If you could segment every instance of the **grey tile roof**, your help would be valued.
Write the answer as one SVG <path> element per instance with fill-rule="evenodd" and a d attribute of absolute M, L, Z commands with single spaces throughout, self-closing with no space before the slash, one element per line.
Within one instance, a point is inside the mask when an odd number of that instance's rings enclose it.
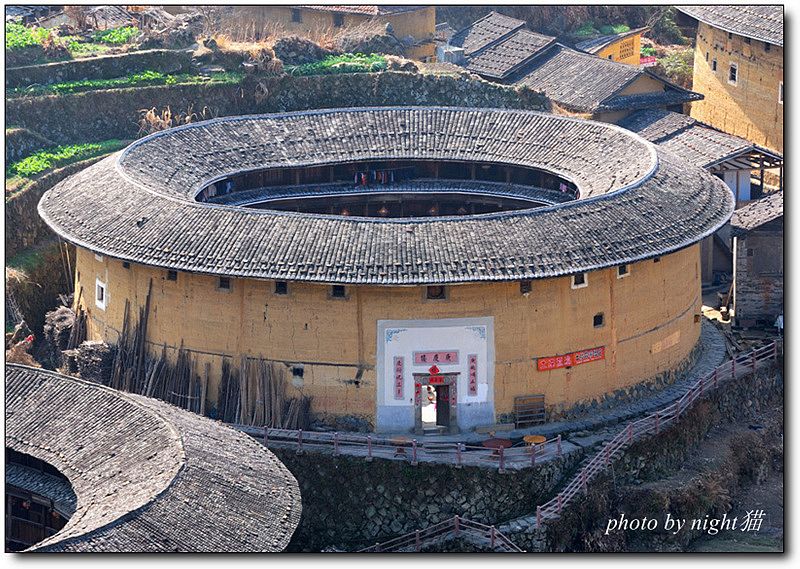
<path fill-rule="evenodd" d="M 679 156 L 688 162 L 700 167 L 709 167 L 726 160 L 752 152 L 765 150 L 742 138 L 719 131 L 686 115 L 662 110 L 643 110 L 632 114 L 620 121 L 619 125 L 634 132 L 665 149 Z"/>
<path fill-rule="evenodd" d="M 560 44 L 556 44 L 539 55 L 521 69 L 512 79 L 515 84 L 543 92 L 547 97 L 571 111 L 591 113 L 670 105 L 701 99 L 702 95 L 685 90 L 651 74 L 643 68 L 612 61 L 574 50 Z M 654 77 L 667 86 L 667 90 L 639 95 L 617 95 L 627 86 L 643 75 Z"/>
<path fill-rule="evenodd" d="M 591 54 L 595 54 L 605 47 L 617 41 L 627 37 L 642 33 L 650 28 L 645 27 L 641 27 L 617 34 L 606 35 L 594 38 L 575 44 L 576 49 Z"/>
<path fill-rule="evenodd" d="M 466 56 L 470 56 L 525 26 L 524 21 L 509 17 L 493 11 L 482 18 L 454 34 L 450 41 L 450 45 L 463 48 Z"/>
<path fill-rule="evenodd" d="M 526 111 L 424 107 L 327 110 L 212 120 L 150 136 L 64 181 L 43 196 L 38 212 L 57 234 L 75 244 L 112 257 L 179 270 L 244 277 L 334 283 L 397 285 L 511 280 L 550 277 L 617 265 L 671 252 L 693 244 L 725 223 L 734 209 L 731 194 L 721 181 L 613 125 Z M 316 165 L 388 159 L 480 161 L 540 168 L 575 182 L 581 193 L 581 200 L 547 207 L 473 217 L 382 219 L 302 214 L 197 203 L 191 198 L 209 183 L 243 171 L 273 167 Z"/>
<path fill-rule="evenodd" d="M 66 480 L 43 472 L 39 470 L 11 462 L 6 462 L 5 473 L 6 485 L 11 485 L 52 500 L 54 504 L 54 509 L 66 517 L 72 516 L 76 509 L 77 500 L 70 484 Z"/>
<path fill-rule="evenodd" d="M 509 36 L 493 44 L 472 57 L 465 66 L 467 70 L 491 79 L 503 79 L 511 74 L 537 54 L 555 41 L 554 37 L 538 34 L 525 29 L 520 29 Z"/>
<path fill-rule="evenodd" d="M 24 366 L 6 365 L 6 446 L 46 461 L 67 476 L 77 497 L 77 509 L 63 529 L 30 549 L 38 551 L 152 552 L 181 551 L 281 551 L 287 544 L 299 521 L 301 506 L 298 486 L 291 474 L 274 455 L 251 438 L 208 419 L 143 396 L 122 393 L 94 383 Z"/>
<path fill-rule="evenodd" d="M 783 191 L 777 191 L 750 203 L 735 211 L 730 221 L 732 229 L 732 235 L 736 236 L 744 234 L 763 225 L 779 218 L 783 218 Z"/>
<path fill-rule="evenodd" d="M 677 6 L 677 9 L 693 18 L 724 31 L 762 41 L 779 46 L 783 46 L 783 5 L 696 5 L 694 6 Z"/>
<path fill-rule="evenodd" d="M 624 110 L 632 110 L 647 109 L 677 105 L 689 102 L 704 99 L 703 95 L 680 88 L 669 87 L 662 91 L 658 92 L 640 93 L 629 95 L 616 95 L 605 100 L 598 105 L 595 112 L 610 112 Z"/>

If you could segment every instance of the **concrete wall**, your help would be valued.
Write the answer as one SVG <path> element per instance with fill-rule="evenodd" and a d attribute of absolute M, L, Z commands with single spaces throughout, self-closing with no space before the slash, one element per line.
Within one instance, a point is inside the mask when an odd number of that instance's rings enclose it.
<path fill-rule="evenodd" d="M 755 325 L 759 321 L 769 326 L 773 325 L 778 315 L 784 312 L 783 253 L 783 218 L 734 239 L 734 315 L 737 324 L 743 326 Z"/>
<path fill-rule="evenodd" d="M 216 277 L 179 272 L 177 281 L 168 281 L 164 270 L 135 265 L 125 269 L 119 259 L 99 258 L 87 250 L 78 249 L 76 290 L 83 286 L 82 304 L 89 314 L 89 338 L 115 342 L 122 325 L 125 299 L 130 299 L 133 311 L 144 303 L 149 279 L 153 279 L 152 308 L 148 331 L 154 353 L 165 343 L 175 351 L 183 340 L 186 348 L 199 353 L 201 361 L 211 361 L 212 375 L 209 392 L 215 395 L 222 356 L 242 353 L 303 366 L 303 377 L 294 377 L 293 388 L 313 397 L 312 411 L 321 415 L 354 415 L 375 424 L 378 373 L 378 322 L 384 320 L 488 318 L 493 322 L 494 344 L 493 396 L 494 410 L 499 419 L 512 412 L 514 396 L 542 393 L 555 411 L 598 398 L 679 368 L 695 346 L 701 329 L 694 316 L 700 313 L 699 244 L 676 253 L 631 265 L 628 277 L 618 278 L 616 268 L 588 273 L 588 287 L 573 290 L 570 277 L 534 281 L 531 293 L 522 296 L 518 282 L 449 286 L 447 301 L 426 301 L 423 287 L 347 287 L 347 299 L 330 298 L 328 286 L 290 282 L 288 295 L 274 295 L 274 282 L 233 278 L 231 291 L 218 290 Z M 559 355 L 604 346 L 606 359 L 550 371 L 537 371 L 536 358 Z M 107 307 L 103 311 L 95 305 L 95 279 L 107 284 Z M 604 325 L 595 328 L 593 316 L 603 313 Z"/>
<path fill-rule="evenodd" d="M 783 81 L 783 48 L 772 45 L 766 52 L 764 42 L 752 40 L 748 44 L 742 36 L 732 35 L 700 22 L 697 35 L 694 62 L 693 89 L 704 94 L 706 99 L 692 103 L 691 116 L 731 134 L 737 135 L 778 152 L 783 152 L 783 104 L 778 102 L 779 86 Z M 728 83 L 730 63 L 738 64 L 737 85 Z M 712 70 L 712 63 L 716 58 L 717 64 L 716 72 Z"/>

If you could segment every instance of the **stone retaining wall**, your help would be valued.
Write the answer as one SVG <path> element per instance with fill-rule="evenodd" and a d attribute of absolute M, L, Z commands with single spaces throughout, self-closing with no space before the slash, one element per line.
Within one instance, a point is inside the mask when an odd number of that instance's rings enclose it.
<path fill-rule="evenodd" d="M 363 458 L 310 452 L 298 455 L 294 450 L 271 448 L 300 483 L 303 506 L 301 522 L 289 546 L 289 551 L 318 551 L 331 546 L 341 550 L 352 551 L 449 519 L 456 515 L 487 524 L 495 524 L 524 514 L 532 509 L 533 505 L 549 498 L 552 492 L 574 468 L 580 459 L 580 451 L 561 459 L 545 462 L 533 468 L 499 474 L 495 469 L 426 464 L 414 466 L 403 462 L 375 459 L 369 463 Z"/>
<path fill-rule="evenodd" d="M 657 437 L 653 437 L 634 443 L 612 467 L 608 474 L 602 475 L 592 482 L 588 496 L 578 498 L 565 512 L 561 518 L 546 525 L 543 531 L 532 531 L 523 520 L 498 528 L 513 542 L 527 551 L 615 552 L 628 551 L 629 537 L 623 531 L 607 536 L 603 535 L 608 517 L 618 517 L 621 511 L 642 513 L 648 508 L 641 503 L 641 496 L 634 501 L 625 489 L 630 485 L 667 476 L 678 470 L 714 426 L 724 422 L 758 420 L 762 409 L 781 400 L 783 396 L 783 372 L 779 365 L 758 372 L 741 377 L 695 405 L 676 423 Z M 648 515 L 662 518 L 672 509 L 681 504 L 653 504 Z M 691 511 L 691 517 L 703 517 L 714 505 L 710 500 L 707 505 L 710 509 Z"/>
<path fill-rule="evenodd" d="M 121 77 L 146 70 L 152 70 L 168 73 L 177 73 L 188 70 L 191 65 L 191 52 L 170 50 L 147 50 L 134 52 L 86 58 L 44 64 L 6 68 L 6 88 L 23 87 L 36 84 L 45 84 L 92 79 L 103 79 Z"/>
<path fill-rule="evenodd" d="M 59 144 L 105 140 L 112 138 L 128 139 L 140 136 L 138 121 L 142 109 L 170 107 L 173 113 L 185 113 L 190 106 L 197 114 L 206 107 L 211 117 L 337 107 L 406 105 L 516 108 L 538 110 L 547 109 L 547 98 L 529 89 L 520 89 L 494 84 L 466 75 L 440 75 L 399 72 L 384 72 L 297 77 L 288 76 L 259 78 L 249 75 L 241 84 L 191 85 L 175 85 L 92 91 L 67 95 L 13 98 L 6 101 L 6 115 L 11 124 L 36 130 Z"/>

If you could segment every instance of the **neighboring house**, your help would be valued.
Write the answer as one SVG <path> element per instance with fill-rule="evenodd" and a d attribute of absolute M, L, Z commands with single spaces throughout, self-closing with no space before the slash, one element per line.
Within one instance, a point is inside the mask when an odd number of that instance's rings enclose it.
<path fill-rule="evenodd" d="M 463 49 L 462 66 L 488 80 L 500 83 L 524 86 L 542 92 L 564 111 L 589 115 L 596 120 L 615 123 L 637 109 L 661 109 L 682 112 L 684 103 L 702 99 L 702 95 L 685 89 L 662 78 L 643 68 L 627 65 L 578 51 L 558 43 L 555 38 L 526 30 L 524 22 L 495 12 L 491 12 L 453 36 L 449 48 Z"/>
<path fill-rule="evenodd" d="M 576 49 L 601 58 L 631 65 L 640 65 L 641 35 L 650 28 L 642 27 L 617 34 L 607 35 L 587 40 L 579 43 L 575 45 Z"/>
<path fill-rule="evenodd" d="M 734 254 L 734 293 L 733 297 L 734 325 L 748 327 L 758 325 L 772 326 L 778 316 L 783 314 L 783 192 L 780 191 L 753 202 L 734 212 L 730 223 L 732 230 Z"/>
<path fill-rule="evenodd" d="M 643 110 L 632 114 L 620 121 L 619 125 L 634 132 L 694 165 L 701 167 L 724 180 L 733 193 L 739 207 L 763 195 L 765 169 L 772 168 L 782 172 L 783 156 L 738 137 L 725 133 L 683 114 L 654 110 Z M 702 279 L 704 284 L 712 284 L 715 273 L 731 273 L 732 257 L 729 226 L 726 226 L 702 242 L 701 253 Z"/>
<path fill-rule="evenodd" d="M 715 6 L 682 6 L 677 9 L 698 21 L 693 76 L 693 88 L 704 94 L 705 99 L 692 105 L 691 116 L 723 131 L 740 136 L 779 153 L 783 153 L 783 6 L 739 5 Z"/>
<path fill-rule="evenodd" d="M 434 37 L 436 29 L 436 17 L 435 6 L 386 5 L 264 5 L 262 6 L 241 6 L 236 9 L 246 11 L 258 24 L 277 23 L 289 30 L 317 31 L 327 29 L 337 29 L 359 25 L 373 20 L 388 26 L 396 37 L 409 43 L 405 55 L 410 58 L 425 61 L 433 60 L 435 53 Z"/>

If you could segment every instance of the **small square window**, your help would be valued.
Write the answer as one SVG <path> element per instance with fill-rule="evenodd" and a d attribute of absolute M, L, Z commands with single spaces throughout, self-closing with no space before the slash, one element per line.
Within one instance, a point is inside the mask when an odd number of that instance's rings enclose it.
<path fill-rule="evenodd" d="M 178 275 L 177 271 L 173 270 L 169 270 L 168 269 L 166 278 L 170 281 L 177 281 Z"/>
<path fill-rule="evenodd" d="M 613 54 L 609 54 L 611 55 L 608 55 L 607 59 L 608 57 L 608 59 L 613 61 Z"/>
<path fill-rule="evenodd" d="M 771 46 L 770 44 L 765 42 L 764 45 L 764 50 L 765 52 L 769 52 L 771 50 Z"/>
<path fill-rule="evenodd" d="M 622 278 L 627 276 L 630 274 L 629 265 L 625 264 L 626 265 L 621 265 L 617 267 L 617 278 Z"/>
<path fill-rule="evenodd" d="M 744 43 L 749 44 L 751 43 L 751 38 L 747 37 L 744 37 L 743 39 Z"/>
<path fill-rule="evenodd" d="M 661 259 L 661 257 L 655 257 L 653 260 L 654 263 L 660 263 Z"/>
<path fill-rule="evenodd" d="M 288 283 L 285 281 L 276 281 L 275 284 L 274 293 L 277 295 L 288 295 Z"/>
<path fill-rule="evenodd" d="M 107 306 L 107 297 L 106 284 L 98 279 L 96 279 L 96 283 L 95 300 L 96 306 L 102 310 L 105 310 Z"/>
<path fill-rule="evenodd" d="M 709 54 L 708 50 L 705 54 L 705 60 L 708 61 L 709 61 Z"/>
<path fill-rule="evenodd" d="M 426 298 L 430 300 L 445 300 L 447 296 L 446 295 L 446 287 L 439 285 L 432 286 L 428 286 L 426 289 Z"/>
<path fill-rule="evenodd" d="M 732 39 L 733 38 L 733 34 L 729 32 L 728 35 L 728 39 Z"/>
<path fill-rule="evenodd" d="M 218 284 L 218 288 L 221 290 L 230 290 L 231 288 L 231 281 L 230 277 L 219 277 Z"/>
<path fill-rule="evenodd" d="M 332 285 L 331 289 L 330 294 L 332 298 L 346 298 L 346 289 L 344 285 Z"/>
<path fill-rule="evenodd" d="M 604 315 L 603 313 L 599 313 L 594 315 L 593 320 L 593 326 L 596 328 L 602 327 L 604 324 Z"/>
<path fill-rule="evenodd" d="M 129 262 L 125 261 L 123 261 L 122 264 L 123 268 L 128 269 L 130 269 L 131 265 Z"/>
<path fill-rule="evenodd" d="M 291 12 L 291 16 L 292 22 L 298 23 L 302 22 L 302 14 L 300 10 L 301 9 L 292 9 Z"/>
<path fill-rule="evenodd" d="M 733 85 L 737 85 L 738 77 L 738 65 L 735 63 L 731 63 L 729 69 L 729 74 L 728 83 Z"/>
<path fill-rule="evenodd" d="M 344 14 L 340 14 L 336 13 L 338 14 L 333 14 L 333 23 L 334 27 L 343 27 L 344 25 Z"/>
<path fill-rule="evenodd" d="M 520 293 L 523 295 L 527 295 L 531 293 L 532 289 L 532 282 L 530 281 L 522 281 L 519 283 L 520 287 Z"/>
<path fill-rule="evenodd" d="M 717 61 L 715 57 L 712 61 L 712 71 L 716 72 L 717 70 Z"/>
<path fill-rule="evenodd" d="M 571 287 L 574 289 L 588 287 L 588 278 L 587 273 L 580 273 L 572 276 L 572 280 Z"/>

